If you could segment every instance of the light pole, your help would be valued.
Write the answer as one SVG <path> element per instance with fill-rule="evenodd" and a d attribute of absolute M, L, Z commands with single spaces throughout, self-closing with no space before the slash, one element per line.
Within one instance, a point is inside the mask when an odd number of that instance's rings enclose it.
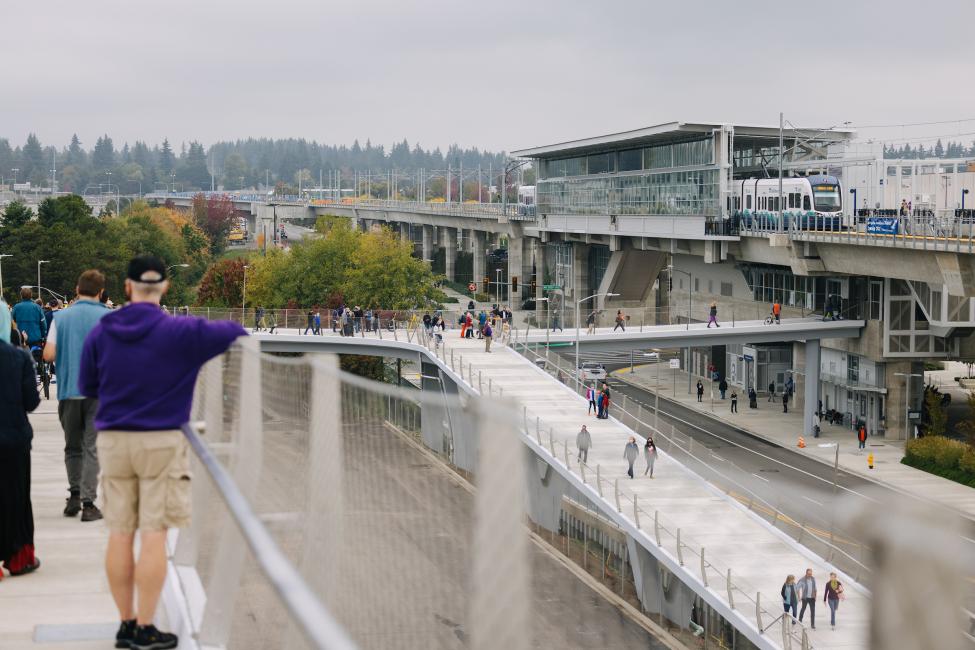
<path fill-rule="evenodd" d="M 501 277 L 502 269 L 497 267 L 496 272 L 496 297 L 499 307 L 501 303 L 501 296 L 500 298 L 501 290 Z"/>
<path fill-rule="evenodd" d="M 2 259 L 6 257 L 12 257 L 12 254 L 0 254 L 0 300 L 3 300 L 3 287 L 2 266 Z"/>
<path fill-rule="evenodd" d="M 689 280 L 688 291 L 688 301 L 687 328 L 689 331 L 689 326 L 691 318 L 692 300 L 693 278 L 691 273 L 683 270 L 677 269 L 671 263 L 668 267 L 669 273 L 678 272 L 687 275 Z"/>
<path fill-rule="evenodd" d="M 965 202 L 966 196 L 969 192 L 969 189 L 965 188 L 966 189 L 962 189 L 961 196 L 961 210 L 965 211 Z"/>
<path fill-rule="evenodd" d="M 243 326 L 245 321 L 246 301 L 246 272 L 250 265 L 243 265 L 243 276 L 242 299 L 242 312 L 241 325 Z"/>
<path fill-rule="evenodd" d="M 905 386 L 906 390 L 905 397 L 905 440 L 910 439 L 910 420 L 909 416 L 910 412 L 910 382 L 912 377 L 919 377 L 923 379 L 923 374 L 913 373 L 894 373 L 895 376 L 901 376 L 905 377 Z"/>
<path fill-rule="evenodd" d="M 45 263 L 49 263 L 49 260 L 38 260 L 37 265 L 37 279 L 38 297 L 41 298 L 41 265 Z"/>
<path fill-rule="evenodd" d="M 576 323 L 575 352 L 575 371 L 578 378 L 579 375 L 580 339 L 580 313 L 581 303 L 593 298 L 601 296 L 612 297 L 620 295 L 617 293 L 607 292 L 609 293 L 597 293 L 586 297 L 576 301 L 575 317 Z"/>
<path fill-rule="evenodd" d="M 851 210 L 851 219 L 850 223 L 857 224 L 857 188 L 850 188 L 849 192 L 853 197 L 853 204 Z"/>

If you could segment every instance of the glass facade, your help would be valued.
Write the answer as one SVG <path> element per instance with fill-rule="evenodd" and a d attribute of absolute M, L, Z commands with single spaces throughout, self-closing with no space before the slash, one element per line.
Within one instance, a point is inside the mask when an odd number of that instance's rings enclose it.
<path fill-rule="evenodd" d="M 545 214 L 678 215 L 717 215 L 719 210 L 718 170 L 714 169 L 713 139 L 707 138 L 698 140 L 541 161 L 537 194 L 538 210 Z"/>

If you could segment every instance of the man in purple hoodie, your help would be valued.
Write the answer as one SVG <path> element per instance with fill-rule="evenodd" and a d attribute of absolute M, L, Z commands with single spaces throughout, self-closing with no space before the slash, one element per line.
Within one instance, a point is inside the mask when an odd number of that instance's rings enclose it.
<path fill-rule="evenodd" d="M 190 525 L 190 480 L 187 445 L 180 428 L 188 420 L 194 386 L 201 365 L 223 352 L 246 331 L 238 324 L 230 321 L 211 322 L 195 317 L 172 318 L 159 307 L 168 286 L 166 265 L 156 257 L 144 256 L 131 260 L 124 286 L 129 305 L 104 316 L 87 336 L 82 353 L 78 386 L 83 395 L 100 400 L 94 421 L 102 472 L 103 512 L 110 534 L 106 556 L 106 573 L 122 621 L 117 636 L 117 647 L 130 647 L 136 650 L 164 650 L 179 645 L 176 635 L 157 630 L 152 623 L 166 575 L 166 529 Z M 141 550 L 137 564 L 133 552 L 135 530 L 141 530 Z M 137 608 L 134 596 L 138 592 Z"/>

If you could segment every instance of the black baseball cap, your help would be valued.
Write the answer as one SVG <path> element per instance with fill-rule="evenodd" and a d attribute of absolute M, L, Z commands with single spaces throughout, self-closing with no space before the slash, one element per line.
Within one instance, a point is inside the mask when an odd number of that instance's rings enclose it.
<path fill-rule="evenodd" d="M 157 257 L 149 255 L 134 257 L 130 262 L 128 267 L 127 278 L 135 282 L 139 282 L 149 284 L 155 284 L 165 281 L 167 274 L 166 265 Z"/>

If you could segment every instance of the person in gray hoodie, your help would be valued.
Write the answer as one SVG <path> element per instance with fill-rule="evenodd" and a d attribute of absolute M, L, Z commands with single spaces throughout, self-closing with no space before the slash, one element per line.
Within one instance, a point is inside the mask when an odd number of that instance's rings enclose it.
<path fill-rule="evenodd" d="M 815 630 L 815 608 L 817 593 L 816 581 L 814 580 L 812 568 L 808 568 L 804 577 L 799 580 L 797 584 L 799 596 L 801 600 L 801 606 L 799 616 L 799 621 L 802 622 L 805 611 L 808 605 L 810 612 L 810 621 L 811 629 Z"/>
<path fill-rule="evenodd" d="M 657 450 L 652 436 L 648 436 L 644 448 L 644 455 L 646 463 L 645 476 L 649 473 L 649 477 L 653 478 L 653 470 L 657 454 Z"/>
<path fill-rule="evenodd" d="M 578 460 L 581 462 L 588 462 L 588 450 L 590 449 L 592 442 L 591 435 L 586 426 L 583 424 L 581 430 L 577 433 L 576 444 L 579 451 Z"/>
<path fill-rule="evenodd" d="M 624 457 L 628 463 L 628 468 L 627 473 L 630 479 L 634 478 L 633 466 L 639 454 L 639 450 L 634 437 L 631 435 L 624 451 Z"/>

